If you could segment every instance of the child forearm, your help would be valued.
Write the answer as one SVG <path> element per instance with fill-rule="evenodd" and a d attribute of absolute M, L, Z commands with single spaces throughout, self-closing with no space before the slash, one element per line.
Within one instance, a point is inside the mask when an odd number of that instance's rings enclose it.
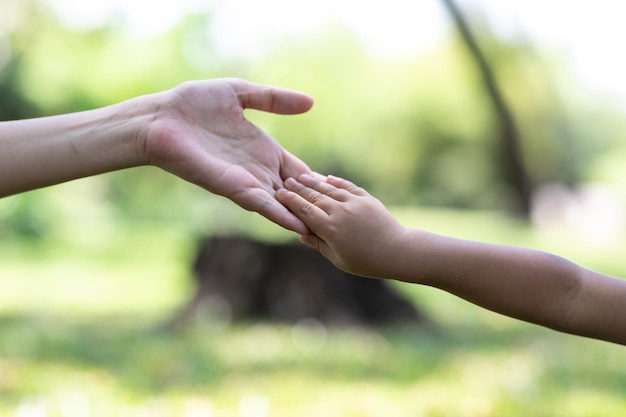
<path fill-rule="evenodd" d="M 303 175 L 297 180 L 285 181 L 288 191 L 277 192 L 277 197 L 304 221 L 314 233 L 303 237 L 304 242 L 316 248 L 338 267 L 358 275 L 392 279 L 437 287 L 486 308 L 512 317 L 570 333 L 626 344 L 626 280 L 617 279 L 588 270 L 562 258 L 535 250 L 455 239 L 401 226 L 378 200 L 361 188 L 348 181 L 335 177 L 319 178 Z"/>
<path fill-rule="evenodd" d="M 626 322 L 622 300 L 626 300 L 626 281 L 613 278 L 588 270 L 557 256 L 529 249 L 474 242 L 451 238 L 412 229 L 408 234 L 408 254 L 394 278 L 404 281 L 419 283 L 442 289 L 483 307 L 502 314 L 562 331 L 626 344 Z"/>

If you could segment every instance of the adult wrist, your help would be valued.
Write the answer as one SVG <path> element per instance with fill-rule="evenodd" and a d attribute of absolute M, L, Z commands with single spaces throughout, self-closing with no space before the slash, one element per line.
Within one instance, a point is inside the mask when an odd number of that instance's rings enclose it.
<path fill-rule="evenodd" d="M 124 142 L 129 146 L 128 160 L 127 163 L 129 167 L 133 166 L 152 165 L 153 161 L 149 151 L 148 142 L 158 119 L 163 100 L 163 93 L 157 93 L 138 97 L 131 99 L 113 106 L 115 114 L 112 118 L 117 121 L 121 129 L 120 133 Z"/>

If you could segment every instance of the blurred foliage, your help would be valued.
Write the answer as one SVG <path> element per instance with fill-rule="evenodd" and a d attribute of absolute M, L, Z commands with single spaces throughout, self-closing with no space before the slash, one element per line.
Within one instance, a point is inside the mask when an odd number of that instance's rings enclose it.
<path fill-rule="evenodd" d="M 400 286 L 446 329 L 438 336 L 383 329 L 329 329 L 314 351 L 297 339 L 318 336 L 286 326 L 254 323 L 236 328 L 208 321 L 182 334 L 163 334 L 147 329 L 181 304 L 189 292 L 189 268 L 193 237 L 208 232 L 243 232 L 283 239 L 286 232 L 221 198 L 210 195 L 155 168 L 144 167 L 81 180 L 0 200 L 0 415 L 322 415 L 329 416 L 406 415 L 609 416 L 623 413 L 624 376 L 619 373 L 625 350 L 612 345 L 562 335 L 500 317 L 432 289 Z M 170 31 L 151 37 L 130 36 L 122 20 L 79 32 L 62 26 L 44 0 L 0 0 L 0 120 L 6 120 L 83 110 L 174 87 L 187 79 L 235 76 L 309 92 L 317 102 L 309 114 L 287 117 L 248 112 L 248 116 L 314 169 L 352 178 L 389 204 L 405 206 L 394 211 L 405 225 L 466 238 L 526 245 L 550 251 L 610 274 L 626 277 L 620 242 L 607 242 L 591 251 L 578 243 L 584 238 L 565 234 L 546 236 L 504 217 L 509 192 L 495 164 L 493 119 L 473 66 L 454 34 L 437 50 L 402 60 L 371 57 L 354 33 L 336 24 L 301 38 L 290 38 L 248 61 L 221 58 L 208 34 L 212 15 L 190 15 Z M 479 37 L 523 132 L 525 158 L 535 183 L 601 181 L 611 184 L 626 198 L 626 148 L 624 118 L 619 106 L 587 90 L 570 73 L 564 57 L 547 54 L 533 44 L 503 42 L 483 25 Z M 431 206 L 482 209 L 481 213 L 406 208 Z"/>
<path fill-rule="evenodd" d="M 250 112 L 249 117 L 317 171 L 350 177 L 389 204 L 422 205 L 507 210 L 511 193 L 499 170 L 494 121 L 473 64 L 454 34 L 436 50 L 407 59 L 381 59 L 368 54 L 354 33 L 337 24 L 306 36 L 284 40 L 252 60 L 231 60 L 218 55 L 209 34 L 211 14 L 190 15 L 169 31 L 150 37 L 131 36 L 123 22 L 114 19 L 101 27 L 78 31 L 63 26 L 43 1 L 2 0 L 8 16 L 13 16 L 13 25 L 5 23 L 0 46 L 12 56 L 0 74 L 0 118 L 8 119 L 82 110 L 114 103 L 134 96 L 168 89 L 188 79 L 235 76 L 306 91 L 315 97 L 316 105 L 309 114 L 287 117 Z M 603 160 L 613 160 L 616 151 L 624 152 L 621 136 L 625 129 L 622 113 L 577 83 L 560 57 L 546 54 L 521 40 L 514 44 L 496 38 L 481 20 L 477 34 L 522 131 L 524 156 L 534 183 L 559 182 L 571 185 L 606 176 Z M 105 175 L 89 181 L 90 187 L 75 187 L 106 211 L 113 222 L 155 221 L 179 226 L 198 233 L 238 225 L 238 219 L 247 215 L 226 202 L 150 167 Z M 48 219 L 54 213 L 76 221 L 89 201 L 69 206 L 51 195 L 58 189 L 40 191 L 0 201 L 0 234 L 52 233 L 63 218 Z M 617 184 L 626 176 L 624 169 L 612 163 Z M 233 220 L 215 221 L 216 216 L 226 216 Z M 38 212 L 41 206 L 48 207 L 45 215 Z"/>
<path fill-rule="evenodd" d="M 271 416 L 276 415 L 323 416 L 466 416 L 470 417 L 566 415 L 576 417 L 617 417 L 623 413 L 622 395 L 626 381 L 619 369 L 624 359 L 624 348 L 586 340 L 574 339 L 525 327 L 492 322 L 498 329 L 475 326 L 451 327 L 448 337 L 431 336 L 418 331 L 408 333 L 392 329 L 328 329 L 320 336 L 310 329 L 297 331 L 294 327 L 263 323 L 219 329 L 208 323 L 181 334 L 162 334 L 148 331 L 139 324 L 115 319 L 88 319 L 80 321 L 57 317 L 53 320 L 19 316 L 3 316 L 0 322 L 10 340 L 0 344 L 0 364 L 4 377 L 0 386 L 0 413 L 9 416 L 33 415 L 54 417 L 71 416 Z M 301 338 L 317 342 L 315 349 L 304 349 Z"/>
<path fill-rule="evenodd" d="M 435 333 L 423 329 L 336 327 L 324 328 L 321 324 L 249 323 L 231 324 L 223 317 L 201 316 L 194 325 L 175 333 L 158 331 L 156 326 L 183 303 L 190 290 L 190 248 L 186 234 L 136 224 L 123 231 L 95 232 L 85 229 L 82 241 L 46 237 L 36 245 L 23 241 L 0 241 L 0 416 L 88 416 L 242 416 L 453 416 L 622 416 L 626 378 L 622 370 L 626 352 L 622 346 L 565 335 L 491 313 L 433 288 L 396 283 L 397 289 L 415 301 L 441 328 Z M 441 233 L 453 232 L 462 237 L 538 247 L 624 277 L 626 268 L 619 255 L 623 244 L 589 250 L 568 236 L 558 235 L 549 237 L 500 214 L 402 208 L 397 214 L 405 223 L 419 228 L 426 225 Z"/>

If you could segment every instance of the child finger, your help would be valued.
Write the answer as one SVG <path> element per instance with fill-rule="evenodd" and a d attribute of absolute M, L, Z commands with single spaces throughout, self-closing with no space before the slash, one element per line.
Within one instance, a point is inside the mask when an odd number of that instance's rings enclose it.
<path fill-rule="evenodd" d="M 327 178 L 328 177 L 324 175 L 314 171 L 310 173 L 310 175 L 319 180 L 325 182 Z"/>
<path fill-rule="evenodd" d="M 310 203 L 323 210 L 328 213 L 331 208 L 332 204 L 335 200 L 331 199 L 327 195 L 320 192 L 315 189 L 308 186 L 291 178 L 290 178 L 285 181 L 285 187 L 289 190 L 296 193 Z"/>
<path fill-rule="evenodd" d="M 307 200 L 296 192 L 288 189 L 279 189 L 276 193 L 277 200 L 285 206 L 309 228 L 313 231 L 317 230 L 328 220 L 328 215 L 324 210 Z"/>
<path fill-rule="evenodd" d="M 359 195 L 365 195 L 368 193 L 364 189 L 345 179 L 340 177 L 330 175 L 326 177 L 326 182 L 340 189 L 346 190 L 352 194 Z"/>
<path fill-rule="evenodd" d="M 329 197 L 335 200 L 343 202 L 349 198 L 349 194 L 346 191 L 336 187 L 335 185 L 328 183 L 325 179 L 323 180 L 307 174 L 303 174 L 299 176 L 298 181 L 305 186 L 319 193 Z"/>

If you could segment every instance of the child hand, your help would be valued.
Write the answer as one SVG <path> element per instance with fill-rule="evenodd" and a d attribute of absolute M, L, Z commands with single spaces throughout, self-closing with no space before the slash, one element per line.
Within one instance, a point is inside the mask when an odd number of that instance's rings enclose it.
<path fill-rule="evenodd" d="M 389 277 L 392 268 L 405 230 L 388 211 L 381 202 L 363 189 L 344 179 L 332 176 L 324 177 L 318 174 L 309 175 L 303 174 L 296 179 L 290 178 L 285 181 L 286 189 L 280 189 L 277 193 L 278 200 L 292 211 L 311 230 L 311 234 L 302 236 L 301 240 L 317 249 L 337 267 L 353 274 L 374 277 Z"/>

